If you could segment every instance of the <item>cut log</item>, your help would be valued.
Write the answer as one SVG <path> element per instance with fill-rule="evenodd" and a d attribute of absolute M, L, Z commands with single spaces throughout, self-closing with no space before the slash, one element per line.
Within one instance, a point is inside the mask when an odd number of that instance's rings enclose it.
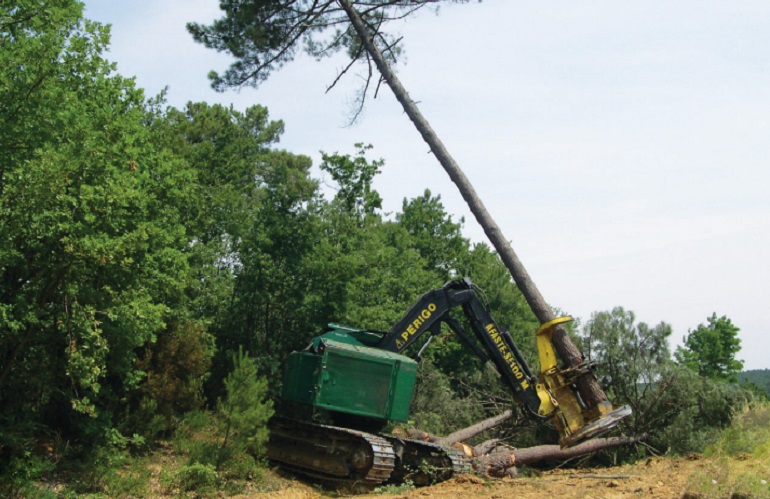
<path fill-rule="evenodd" d="M 471 426 L 454 432 L 449 435 L 442 437 L 432 434 L 423 430 L 414 428 L 406 430 L 408 438 L 436 443 L 446 446 L 450 446 L 454 444 L 471 438 L 482 432 L 495 427 L 508 419 L 512 416 L 512 410 L 507 411 L 482 421 Z"/>
<path fill-rule="evenodd" d="M 574 447 L 563 449 L 558 445 L 545 445 L 513 450 L 509 452 L 496 453 L 474 458 L 471 462 L 475 472 L 495 476 L 502 476 L 508 468 L 530 464 L 545 460 L 564 460 L 619 446 L 635 444 L 645 439 L 647 435 L 638 437 L 627 437 L 599 438 L 588 441 Z"/>
<path fill-rule="evenodd" d="M 450 445 L 454 443 L 467 440 L 487 430 L 497 426 L 512 416 L 512 410 L 507 410 L 501 414 L 487 419 L 471 426 L 457 431 L 437 440 L 436 443 L 443 445 Z"/>

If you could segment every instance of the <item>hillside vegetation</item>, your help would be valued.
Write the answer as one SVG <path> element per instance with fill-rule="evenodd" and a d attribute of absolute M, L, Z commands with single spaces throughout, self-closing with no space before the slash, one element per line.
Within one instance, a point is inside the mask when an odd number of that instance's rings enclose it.
<path fill-rule="evenodd" d="M 759 391 L 770 397 L 770 369 L 760 369 L 756 370 L 752 370 L 742 371 L 738 376 L 741 383 L 745 383 L 756 388 Z"/>

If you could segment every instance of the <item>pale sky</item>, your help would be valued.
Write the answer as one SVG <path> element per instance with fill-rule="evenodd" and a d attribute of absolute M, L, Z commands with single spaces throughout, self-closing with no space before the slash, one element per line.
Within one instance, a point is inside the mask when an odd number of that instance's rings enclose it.
<path fill-rule="evenodd" d="M 745 369 L 769 368 L 770 323 L 763 318 L 770 303 L 770 204 L 766 192 L 770 179 L 770 2 L 763 0 L 734 2 L 703 0 L 624 2 L 604 0 L 535 2 L 487 0 L 482 3 L 444 6 L 438 16 L 426 13 L 395 28 L 404 36 L 407 59 L 398 69 L 400 80 L 467 175 L 549 303 L 586 321 L 592 313 L 622 306 L 650 325 L 665 321 L 673 325 L 673 346 L 714 312 L 730 317 L 741 330 Z M 220 16 L 217 0 L 85 0 L 87 18 L 113 25 L 110 58 L 151 97 L 168 85 L 168 103 L 181 108 L 190 100 L 231 105 L 240 110 L 257 103 L 268 107 L 272 118 L 285 121 L 286 131 L 278 147 L 319 160 L 319 151 L 353 153 L 356 141 L 375 145 L 371 157 L 387 161 L 375 184 L 387 212 L 399 211 L 403 198 L 414 198 L 427 188 L 441 196 L 449 213 L 466 219 L 464 234 L 475 241 L 487 241 L 458 192 L 386 87 L 367 106 L 362 121 L 345 127 L 358 80 L 350 78 L 329 93 L 324 93 L 345 61 L 298 58 L 256 89 L 216 93 L 210 88 L 206 73 L 228 67 L 228 57 L 195 44 L 185 30 L 186 21 L 209 22 Z"/>

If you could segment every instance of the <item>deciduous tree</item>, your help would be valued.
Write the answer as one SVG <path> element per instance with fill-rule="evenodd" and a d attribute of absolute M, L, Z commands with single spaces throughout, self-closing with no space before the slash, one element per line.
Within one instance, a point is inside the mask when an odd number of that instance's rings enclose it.
<path fill-rule="evenodd" d="M 675 356 L 677 361 L 702 375 L 713 379 L 732 382 L 736 382 L 738 373 L 743 369 L 743 362 L 735 358 L 741 347 L 741 341 L 738 335 L 739 330 L 727 316 L 717 317 L 715 312 L 707 320 L 707 324 L 699 324 L 697 328 L 689 332 L 684 338 L 684 345 L 676 348 Z"/>
<path fill-rule="evenodd" d="M 397 220 L 401 226 L 405 228 L 412 237 L 413 244 L 426 261 L 427 269 L 436 273 L 441 279 L 446 280 L 459 271 L 460 260 L 469 252 L 469 241 L 461 235 L 461 231 L 464 220 L 454 221 L 451 215 L 447 213 L 439 195 L 434 195 L 427 188 L 422 195 L 410 200 L 404 199 L 401 213 L 397 214 Z"/>
<path fill-rule="evenodd" d="M 130 80 L 114 74 L 114 66 L 102 56 L 110 38 L 107 27 L 82 19 L 82 4 L 75 1 L 20 1 L 0 6 L 0 151 L 0 299 L 0 435 L 6 438 L 21 426 L 38 427 L 48 425 L 51 429 L 80 437 L 88 429 L 94 438 L 108 428 L 126 393 L 136 387 L 143 377 L 134 365 L 137 349 L 155 340 L 177 308 L 182 310 L 189 269 L 186 253 L 189 244 L 182 212 L 191 191 L 192 172 L 158 143 L 146 125 L 151 118 L 142 92 Z"/>

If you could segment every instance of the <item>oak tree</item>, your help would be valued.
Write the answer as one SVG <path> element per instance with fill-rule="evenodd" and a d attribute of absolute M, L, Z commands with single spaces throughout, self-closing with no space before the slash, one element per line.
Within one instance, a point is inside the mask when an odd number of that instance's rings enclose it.
<path fill-rule="evenodd" d="M 727 316 L 718 317 L 714 312 L 707 320 L 707 324 L 700 324 L 696 329 L 689 332 L 684 338 L 684 345 L 677 347 L 675 354 L 677 361 L 702 375 L 712 379 L 733 382 L 737 382 L 737 376 L 743 367 L 743 362 L 735 358 L 741 347 L 741 341 L 738 335 L 739 330 Z"/>

